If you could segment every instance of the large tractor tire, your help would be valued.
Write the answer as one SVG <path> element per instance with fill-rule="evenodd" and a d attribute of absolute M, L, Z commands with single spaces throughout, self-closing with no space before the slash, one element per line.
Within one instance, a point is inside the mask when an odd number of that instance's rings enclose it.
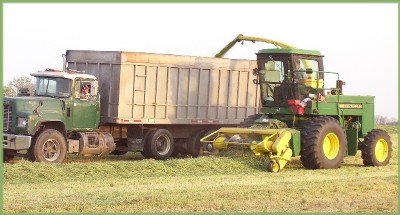
<path fill-rule="evenodd" d="M 244 119 L 244 121 L 239 124 L 239 127 L 242 128 L 248 128 L 252 126 L 253 125 L 254 125 L 255 120 L 259 119 L 263 114 L 254 114 L 256 115 L 251 115 Z"/>
<path fill-rule="evenodd" d="M 374 129 L 368 133 L 364 140 L 362 144 L 362 154 L 363 162 L 365 166 L 384 166 L 388 164 L 391 157 L 392 151 L 392 143 L 389 136 L 386 131 L 378 129 Z"/>
<path fill-rule="evenodd" d="M 340 167 L 344 157 L 345 151 L 347 147 L 347 142 L 344 131 L 337 120 L 331 117 L 323 116 L 309 121 L 301 132 L 301 151 L 300 153 L 303 166 L 308 169 L 332 169 Z"/>
<path fill-rule="evenodd" d="M 29 160 L 38 162 L 55 163 L 62 163 L 65 158 L 67 151 L 67 145 L 65 137 L 58 131 L 54 129 L 47 129 L 42 131 L 38 136 L 34 138 L 33 144 L 28 151 Z"/>
<path fill-rule="evenodd" d="M 173 151 L 174 147 L 174 140 L 172 134 L 167 130 L 163 129 L 159 129 L 150 133 L 147 141 L 146 142 L 147 151 L 151 157 L 157 160 L 164 160 L 168 159 L 171 155 Z"/>

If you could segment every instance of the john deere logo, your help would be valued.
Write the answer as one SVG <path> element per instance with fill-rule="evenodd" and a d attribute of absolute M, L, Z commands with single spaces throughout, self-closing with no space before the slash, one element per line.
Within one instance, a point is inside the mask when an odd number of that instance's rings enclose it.
<path fill-rule="evenodd" d="M 344 109 L 362 109 L 363 107 L 363 105 L 361 104 L 339 104 L 339 108 Z"/>

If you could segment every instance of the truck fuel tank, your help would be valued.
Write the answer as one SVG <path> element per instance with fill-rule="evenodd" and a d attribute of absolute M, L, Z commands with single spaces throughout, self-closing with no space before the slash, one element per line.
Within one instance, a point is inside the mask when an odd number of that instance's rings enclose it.
<path fill-rule="evenodd" d="M 115 150 L 116 146 L 114 139 L 111 134 L 104 132 L 79 132 L 79 154 L 82 155 L 99 155 L 108 154 Z"/>

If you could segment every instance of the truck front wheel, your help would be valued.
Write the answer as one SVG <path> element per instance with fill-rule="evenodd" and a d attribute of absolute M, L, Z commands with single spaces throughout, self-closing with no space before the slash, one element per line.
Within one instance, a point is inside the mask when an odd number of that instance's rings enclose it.
<path fill-rule="evenodd" d="M 48 129 L 41 132 L 35 139 L 33 144 L 28 152 L 29 158 L 32 161 L 40 162 L 55 163 L 62 163 L 66 155 L 67 150 L 67 146 L 66 141 L 63 135 L 58 131 L 54 129 Z"/>
<path fill-rule="evenodd" d="M 167 130 L 163 129 L 159 129 L 150 133 L 147 141 L 146 142 L 147 151 L 151 157 L 157 160 L 164 160 L 168 159 L 171 155 L 173 151 L 174 147 L 174 140 L 172 134 Z"/>
<path fill-rule="evenodd" d="M 13 153 L 9 150 L 4 150 L 3 153 L 3 162 L 9 162 L 15 157 Z"/>

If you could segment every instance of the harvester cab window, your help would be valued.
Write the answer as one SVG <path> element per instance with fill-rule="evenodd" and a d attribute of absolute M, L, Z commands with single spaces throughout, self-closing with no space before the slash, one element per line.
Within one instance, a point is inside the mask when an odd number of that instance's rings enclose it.
<path fill-rule="evenodd" d="M 294 73 L 293 75 L 295 80 L 306 79 L 316 79 L 317 77 L 317 73 L 315 72 L 319 71 L 318 61 L 314 60 L 307 59 L 301 58 L 296 58 L 298 59 L 294 59 Z M 306 73 L 306 71 L 309 71 L 309 73 Z"/>
<path fill-rule="evenodd" d="M 300 85 L 312 88 L 323 88 L 324 83 L 323 79 L 324 79 L 322 71 L 322 65 L 320 65 L 318 60 L 317 59 L 299 58 L 294 58 L 293 79 Z"/>
<path fill-rule="evenodd" d="M 266 73 L 265 77 L 267 81 L 276 82 L 280 82 L 283 80 L 284 70 L 284 66 L 282 61 L 269 61 L 265 63 L 265 73 Z"/>
<path fill-rule="evenodd" d="M 271 58 L 265 61 L 260 65 L 261 67 L 259 71 L 259 75 L 261 87 L 260 88 L 262 92 L 261 92 L 264 104 L 270 103 L 274 101 L 274 92 L 276 87 L 280 87 L 278 86 L 284 81 L 287 76 L 287 72 L 284 70 L 287 68 L 284 61 L 276 59 L 275 59 Z"/>

